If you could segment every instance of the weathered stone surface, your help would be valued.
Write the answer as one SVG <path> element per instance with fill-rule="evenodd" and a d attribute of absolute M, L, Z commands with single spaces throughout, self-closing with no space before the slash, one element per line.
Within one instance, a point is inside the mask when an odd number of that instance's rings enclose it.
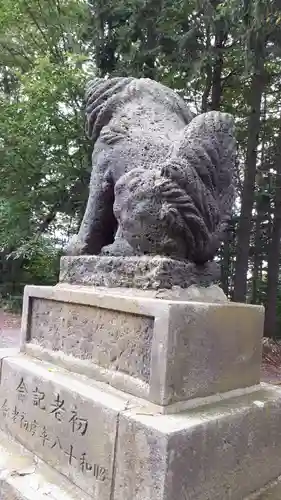
<path fill-rule="evenodd" d="M 219 247 L 234 201 L 233 173 L 235 161 L 235 145 L 232 116 L 214 111 L 193 117 L 183 100 L 173 91 L 154 81 L 146 79 L 124 78 L 95 79 L 88 89 L 86 99 L 87 131 L 94 144 L 92 162 L 93 166 L 87 206 L 78 235 L 70 245 L 67 251 L 73 255 L 88 254 L 127 255 L 164 255 L 179 259 L 184 259 L 201 264 L 213 259 Z"/>
<path fill-rule="evenodd" d="M 1 371 L 2 361 L 2 360 L 8 357 L 12 357 L 18 355 L 20 352 L 20 347 L 11 348 L 9 347 L 7 348 L 0 348 L 0 369 Z"/>
<path fill-rule="evenodd" d="M 227 304 L 215 304 L 189 303 L 171 306 L 169 321 L 169 328 L 167 344 L 166 361 L 165 395 L 163 399 L 166 403 L 188 399 L 207 396 L 257 384 L 260 380 L 260 368 L 262 351 L 261 342 L 263 327 L 263 309 L 249 307 L 244 305 L 231 303 Z"/>
<path fill-rule="evenodd" d="M 170 289 L 174 286 L 178 286 L 184 289 L 195 284 L 201 286 L 208 286 L 214 282 L 219 280 L 220 272 L 218 265 L 213 262 L 199 267 L 192 263 L 183 261 L 179 261 L 164 257 L 152 257 L 144 256 L 138 257 L 92 256 L 70 257 L 61 257 L 60 276 L 60 282 L 79 285 L 94 286 L 101 286 L 110 288 L 119 287 L 154 290 L 163 289 Z"/>
<path fill-rule="evenodd" d="M 174 287 L 170 290 L 159 290 L 154 294 L 155 298 L 172 300 L 171 299 L 185 301 L 205 302 L 212 303 L 227 303 L 228 299 L 221 288 L 217 285 L 213 284 L 207 287 L 194 285 L 190 285 L 187 289 L 183 289 L 180 287 Z"/>
<path fill-rule="evenodd" d="M 110 294 L 120 296 L 127 296 L 133 298 L 137 298 L 138 297 L 160 299 L 190 302 L 225 303 L 230 302 L 221 288 L 217 284 L 213 284 L 206 287 L 204 286 L 192 285 L 184 289 L 175 285 L 170 289 L 145 289 L 118 287 L 110 288 Z M 109 290 L 108 287 L 103 287 L 99 286 L 98 289 L 108 294 Z M 57 283 L 56 288 L 60 287 L 64 288 L 69 284 L 61 282 L 63 283 Z"/>
<path fill-rule="evenodd" d="M 41 500 L 45 499 L 56 500 L 90 500 L 91 497 L 84 493 L 62 475 L 53 469 L 17 442 L 10 436 L 0 431 L 0 496 L 1 500 Z"/>
<path fill-rule="evenodd" d="M 255 385 L 260 382 L 261 343 L 264 313 L 262 307 L 231 303 L 204 303 L 148 298 L 140 296 L 119 295 L 106 290 L 61 285 L 57 287 L 26 287 L 23 331 L 28 341 L 26 349 L 30 346 L 39 348 L 35 355 L 42 359 L 49 359 L 70 369 L 79 371 L 93 377 L 106 382 L 117 388 L 147 399 L 155 404 L 167 406 Z M 74 358 L 83 342 L 87 343 L 88 338 L 91 343 L 87 346 L 93 358 L 83 359 Z M 53 349 L 65 349 L 58 356 Z"/>
<path fill-rule="evenodd" d="M 280 500 L 281 496 L 281 476 L 279 476 L 279 477 L 269 483 L 264 487 L 263 487 L 258 491 L 252 494 L 243 500 Z"/>
<path fill-rule="evenodd" d="M 35 451 L 36 455 L 29 452 L 6 434 L 0 433 L 0 500 L 30 500 L 48 498 L 55 500 L 86 500 L 90 499 L 131 500 L 221 500 L 228 498 L 235 500 L 279 500 L 280 482 L 275 479 L 281 471 L 280 447 L 281 443 L 280 427 L 281 423 L 281 389 L 266 385 L 257 392 L 212 405 L 208 405 L 176 415 L 163 416 L 153 412 L 150 407 L 138 406 L 136 401 L 125 403 L 126 395 L 118 398 L 99 391 L 100 405 L 107 403 L 104 416 L 108 423 L 108 411 L 117 414 L 114 447 L 109 450 L 104 444 L 104 434 L 110 430 L 97 415 L 96 398 L 92 398 L 94 386 L 88 381 L 86 390 L 81 378 L 69 375 L 62 370 L 26 359 L 22 355 L 15 358 L 6 358 L 3 362 L 3 375 L 0 388 L 0 424 L 7 429 L 28 448 Z M 44 398 L 36 399 L 40 407 L 34 405 L 34 392 L 26 395 L 23 384 L 15 399 L 13 393 L 14 379 L 24 374 L 25 389 L 32 389 L 31 382 L 40 383 L 43 390 L 51 383 L 67 405 L 65 386 L 72 394 L 79 413 L 86 409 L 84 397 L 87 391 L 87 401 L 92 405 L 86 434 L 87 438 L 82 450 L 95 450 L 95 457 L 111 453 L 113 462 L 110 494 L 95 487 L 96 481 L 91 475 L 90 460 L 84 473 L 87 478 L 81 479 L 81 469 L 85 457 L 74 467 L 74 456 L 70 455 L 73 465 L 65 462 L 63 447 L 74 436 L 71 428 L 64 432 L 69 423 L 64 412 L 60 421 L 55 418 L 50 427 L 48 423 L 51 416 L 47 411 L 48 395 L 47 389 Z M 35 421 L 44 423 L 46 432 L 41 437 L 46 440 L 44 447 L 37 442 Z M 6 413 L 6 399 L 18 408 L 14 415 L 18 422 L 9 423 L 10 416 Z M 51 448 L 52 456 L 48 459 L 49 438 L 57 433 L 61 445 Z M 80 450 L 79 439 L 76 435 L 75 441 L 76 451 Z M 77 432 L 83 432 L 81 419 L 77 425 Z M 41 461 L 39 456 L 52 465 L 53 469 Z M 62 471 L 70 480 L 59 474 L 55 469 Z M 74 482 L 81 487 L 75 488 Z"/>
<path fill-rule="evenodd" d="M 2 363 L 0 394 L 0 425 L 3 430 L 10 433 L 21 443 L 69 479 L 91 497 L 96 500 L 110 500 L 111 495 L 118 416 L 119 412 L 127 406 L 127 396 L 119 397 L 105 393 L 66 372 L 51 365 L 33 361 L 23 355 L 15 358 L 5 358 Z"/>
<path fill-rule="evenodd" d="M 64 352 L 80 359 L 89 360 L 104 368 L 114 371 L 120 371 L 148 383 L 150 378 L 151 347 L 154 324 L 153 318 L 135 315 L 124 312 L 77 304 L 72 304 L 49 300 L 33 299 L 30 333 L 33 342 L 47 349 Z"/>
<path fill-rule="evenodd" d="M 207 500 L 241 500 L 279 476 L 281 469 L 281 436 L 280 432 L 281 420 L 281 390 L 270 387 L 261 390 L 257 393 L 214 405 L 202 407 L 179 415 L 160 416 L 142 412 L 136 409 L 125 412 L 120 416 L 116 462 L 116 474 L 114 500 Z"/>

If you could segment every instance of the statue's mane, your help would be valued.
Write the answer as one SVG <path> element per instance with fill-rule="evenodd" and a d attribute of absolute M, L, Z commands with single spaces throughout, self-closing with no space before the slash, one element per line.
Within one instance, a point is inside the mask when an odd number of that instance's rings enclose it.
<path fill-rule="evenodd" d="M 176 112 L 183 120 L 185 124 L 189 123 L 193 116 L 183 100 L 175 92 L 159 83 L 148 79 L 141 79 L 121 77 L 116 77 L 109 80 L 97 78 L 88 83 L 85 96 L 86 104 L 86 132 L 89 138 L 95 142 L 99 136 L 103 127 L 109 123 L 114 113 L 118 106 L 136 98 L 140 92 L 152 95 L 155 101 L 165 102 L 165 106 L 170 106 L 172 112 Z"/>
<path fill-rule="evenodd" d="M 187 257 L 192 259 L 198 263 L 206 261 L 213 257 L 218 248 L 229 217 L 228 213 L 221 214 L 218 201 L 204 183 L 195 169 L 187 165 L 185 161 L 178 159 L 168 160 L 161 173 L 161 180 L 156 188 L 163 207 L 161 217 L 166 220 L 167 226 L 173 231 L 181 233 L 185 240 L 188 253 Z M 174 174 L 178 167 L 185 169 L 185 174 L 188 180 L 183 187 Z"/>

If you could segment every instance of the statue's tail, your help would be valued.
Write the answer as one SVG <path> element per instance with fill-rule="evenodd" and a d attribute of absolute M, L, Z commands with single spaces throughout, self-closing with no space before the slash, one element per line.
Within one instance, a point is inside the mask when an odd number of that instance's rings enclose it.
<path fill-rule="evenodd" d="M 89 138 L 96 141 L 102 129 L 110 120 L 115 107 L 120 101 L 117 95 L 124 90 L 124 89 L 134 78 L 116 77 L 111 79 L 99 78 L 95 78 L 87 84 L 85 95 L 86 105 L 86 132 Z"/>

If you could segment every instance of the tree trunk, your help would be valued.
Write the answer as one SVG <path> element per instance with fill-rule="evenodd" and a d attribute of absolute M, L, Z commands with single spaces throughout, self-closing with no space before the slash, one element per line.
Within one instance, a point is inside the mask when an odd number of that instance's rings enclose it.
<path fill-rule="evenodd" d="M 276 184 L 274 206 L 274 217 L 271 235 L 271 242 L 269 246 L 268 271 L 268 282 L 264 332 L 267 337 L 275 337 L 277 333 L 277 299 L 279 275 L 280 248 L 281 228 L 281 128 L 279 138 L 278 151 L 276 157 Z"/>
<path fill-rule="evenodd" d="M 248 121 L 248 140 L 246 153 L 245 170 L 245 175 L 241 203 L 241 212 L 237 236 L 237 250 L 236 267 L 234 283 L 234 292 L 233 301 L 243 302 L 246 300 L 247 286 L 247 278 L 250 238 L 252 223 L 252 212 L 254 200 L 254 195 L 257 159 L 257 149 L 261 123 L 261 105 L 262 95 L 266 85 L 265 62 L 265 40 L 263 36 L 256 40 L 255 49 L 255 57 L 254 72 L 249 93 L 250 114 Z"/>
<path fill-rule="evenodd" d="M 208 103 L 209 97 L 211 91 L 212 83 L 212 66 L 211 62 L 208 57 L 206 62 L 205 69 L 206 72 L 205 83 L 204 91 L 202 95 L 201 108 L 201 112 L 204 113 L 208 111 L 208 107 L 209 107 Z M 209 26 L 207 26 L 206 33 L 206 52 L 209 52 L 211 49 L 211 43 L 210 30 Z"/>
<path fill-rule="evenodd" d="M 214 59 L 212 68 L 209 68 L 209 72 L 207 72 L 206 83 L 206 89 L 209 82 L 210 84 L 210 88 L 208 94 L 209 95 L 211 89 L 211 100 L 210 109 L 216 111 L 220 110 L 221 105 L 223 88 L 222 83 L 222 77 L 224 62 L 224 57 L 223 50 L 229 34 L 225 30 L 225 24 L 223 18 L 219 18 L 215 23 Z M 231 244 L 232 236 L 230 231 L 225 233 L 225 237 L 221 251 L 221 282 L 224 292 L 228 297 L 230 290 L 230 285 L 229 280 L 231 257 Z M 218 6 L 220 2 L 213 2 L 214 9 Z"/>
<path fill-rule="evenodd" d="M 260 303 L 259 290 L 262 278 L 262 263 L 264 250 L 263 247 L 263 233 L 262 228 L 268 209 L 268 197 L 263 196 L 265 187 L 264 176 L 267 170 L 265 166 L 265 143 L 266 139 L 265 128 L 263 128 L 262 146 L 261 155 L 261 163 L 258 183 L 258 196 L 256 204 L 256 213 L 255 230 L 254 243 L 253 262 L 252 285 L 252 304 L 256 304 Z M 264 97 L 263 116 L 263 123 L 265 123 L 267 118 L 267 104 L 266 93 Z"/>
<path fill-rule="evenodd" d="M 142 74 L 141 76 L 155 80 L 157 76 L 156 59 L 156 55 L 155 51 L 157 48 L 158 40 L 158 36 L 156 24 L 156 20 L 158 19 L 161 14 L 161 11 L 163 7 L 162 0 L 148 0 L 145 4 L 144 8 L 142 12 L 143 19 L 145 19 L 144 29 L 142 34 L 143 38 L 141 46 L 139 51 L 144 52 L 144 58 L 142 68 Z"/>
<path fill-rule="evenodd" d="M 219 17 L 215 22 L 214 32 L 215 40 L 213 50 L 211 44 L 211 39 L 210 26 L 207 27 L 206 34 L 206 48 L 207 52 L 213 51 L 214 54 L 213 61 L 208 60 L 206 64 L 206 74 L 205 87 L 202 98 L 202 112 L 206 112 L 209 108 L 213 110 L 219 110 L 221 105 L 222 93 L 222 74 L 224 62 L 223 50 L 228 37 L 228 32 L 226 32 L 226 26 L 223 18 Z M 211 3 L 215 11 L 221 2 L 217 0 L 212 0 Z M 208 100 L 211 92 L 211 101 L 209 106 Z"/>
<path fill-rule="evenodd" d="M 222 247 L 221 252 L 221 257 L 220 261 L 221 267 L 221 286 L 226 296 L 229 296 L 229 279 L 230 257 L 230 248 L 228 242 L 228 238 L 226 238 Z"/>
<path fill-rule="evenodd" d="M 255 226 L 254 252 L 253 261 L 252 284 L 252 298 L 251 303 L 256 305 L 259 301 L 258 294 L 260 280 L 261 254 L 262 250 L 261 233 L 261 226 L 263 219 L 263 211 L 262 202 L 257 204 L 257 210 Z"/>
<path fill-rule="evenodd" d="M 222 74 L 224 61 L 223 54 L 223 49 L 227 40 L 228 35 L 225 31 L 224 21 L 218 20 L 216 23 L 215 46 L 215 57 L 212 75 L 213 75 L 212 84 L 212 91 L 211 110 L 219 110 L 221 105 L 222 93 Z"/>

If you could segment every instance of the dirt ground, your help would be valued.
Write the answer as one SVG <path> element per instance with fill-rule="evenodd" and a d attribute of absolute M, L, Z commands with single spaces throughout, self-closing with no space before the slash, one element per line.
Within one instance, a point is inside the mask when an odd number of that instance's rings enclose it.
<path fill-rule="evenodd" d="M 14 315 L 4 311 L 0 309 L 0 348 L 5 347 L 11 347 L 19 345 L 20 332 L 21 318 L 19 315 Z"/>
<path fill-rule="evenodd" d="M 262 376 L 263 381 L 281 385 L 281 342 L 275 342 L 268 339 L 264 339 L 263 344 L 263 353 Z M 19 344 L 20 334 L 21 316 L 12 314 L 0 309 L 0 348 L 7 347 L 14 347 Z"/>

